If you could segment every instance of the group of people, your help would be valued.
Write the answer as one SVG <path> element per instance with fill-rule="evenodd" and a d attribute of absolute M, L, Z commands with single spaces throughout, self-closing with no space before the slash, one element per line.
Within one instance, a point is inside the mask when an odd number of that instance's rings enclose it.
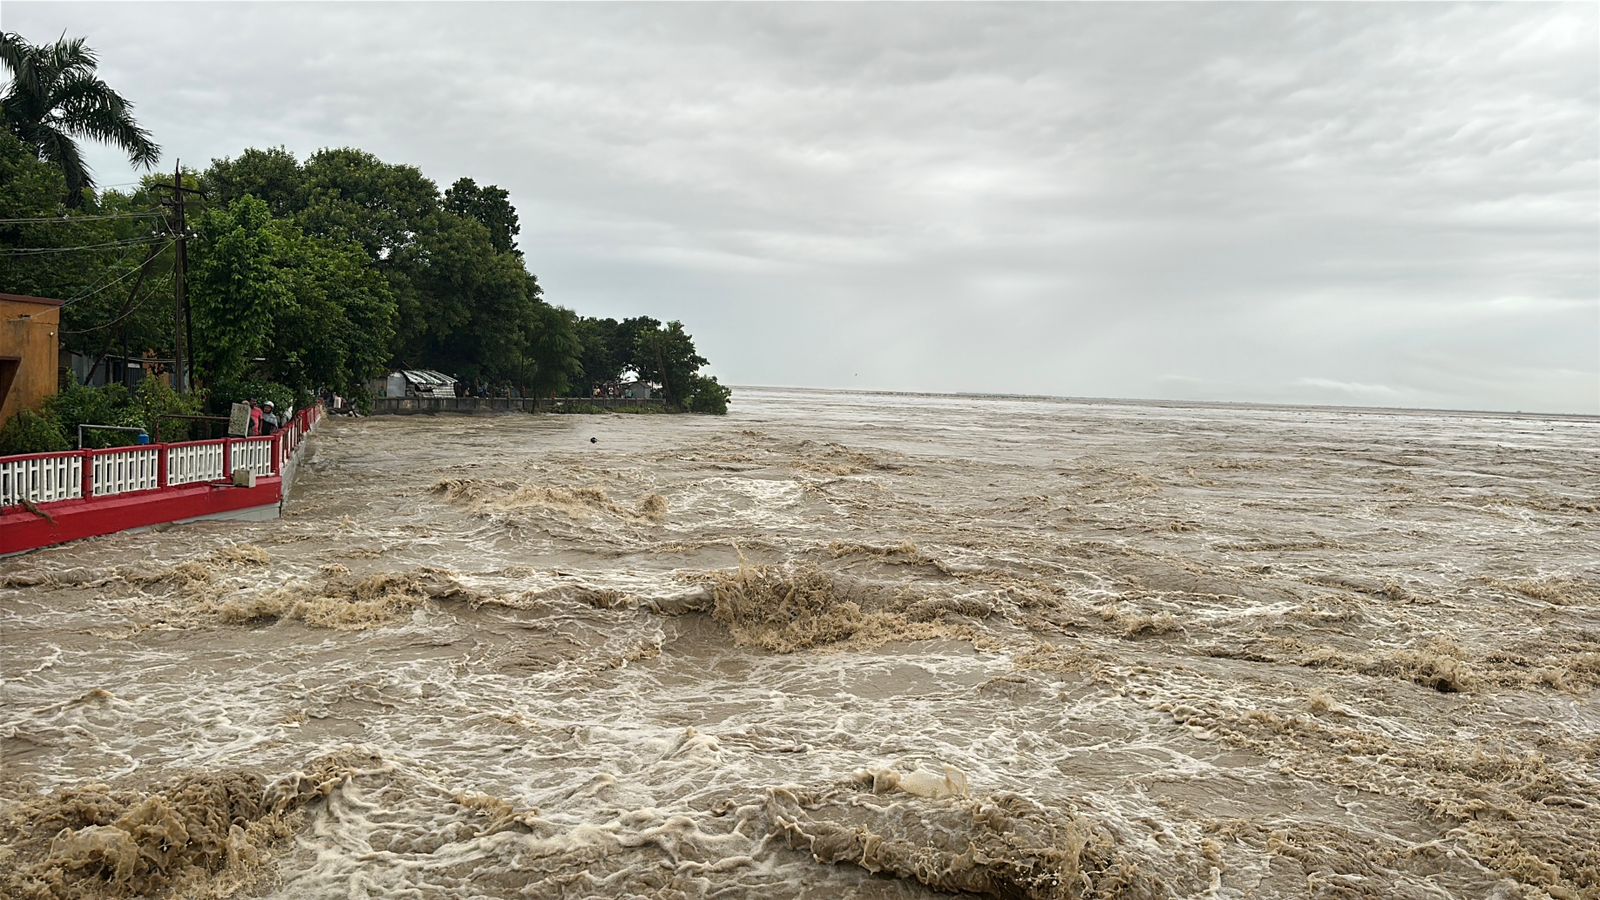
<path fill-rule="evenodd" d="M 483 398 L 507 398 L 519 396 L 520 392 L 514 390 L 508 381 L 494 386 L 484 381 L 475 380 L 471 383 L 456 381 L 453 385 L 454 394 L 458 398 L 468 397 Z"/>
<path fill-rule="evenodd" d="M 251 407 L 249 429 L 249 436 L 257 436 L 270 435 L 279 430 L 288 417 L 287 411 L 280 417 L 275 408 L 275 404 L 271 400 L 261 401 L 252 399 L 249 403 Z"/>
<path fill-rule="evenodd" d="M 322 405 L 329 415 L 355 417 L 359 414 L 351 400 L 336 393 L 330 389 L 323 389 L 319 394 Z"/>

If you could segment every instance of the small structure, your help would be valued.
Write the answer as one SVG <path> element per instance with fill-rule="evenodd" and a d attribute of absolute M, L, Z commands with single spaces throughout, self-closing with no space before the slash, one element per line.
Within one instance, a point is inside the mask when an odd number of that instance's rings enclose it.
<path fill-rule="evenodd" d="M 130 388 L 136 387 L 147 378 L 156 377 L 171 386 L 175 361 L 170 358 L 159 358 L 149 351 L 141 356 L 107 354 L 100 357 L 93 357 L 63 349 L 60 353 L 60 368 L 70 370 L 75 382 L 92 387 L 101 387 L 111 384 L 121 384 Z"/>
<path fill-rule="evenodd" d="M 626 399 L 640 399 L 649 400 L 654 394 L 655 386 L 642 380 L 630 381 L 619 384 L 619 397 Z"/>
<path fill-rule="evenodd" d="M 0 425 L 22 410 L 36 410 L 58 390 L 58 349 L 62 301 L 0 292 Z"/>
<path fill-rule="evenodd" d="M 374 381 L 370 386 L 375 397 L 383 399 L 418 398 L 452 398 L 456 396 L 454 386 L 456 382 L 454 378 L 433 370 L 396 370 L 383 379 Z"/>

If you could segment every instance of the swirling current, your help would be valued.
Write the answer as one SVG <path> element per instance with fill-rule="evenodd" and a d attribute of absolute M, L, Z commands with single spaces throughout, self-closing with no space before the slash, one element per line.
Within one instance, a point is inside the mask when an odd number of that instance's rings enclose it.
<path fill-rule="evenodd" d="M 201 523 L 128 533 L 0 561 L 0 895 L 18 897 L 412 897 L 925 898 L 964 892 L 1008 898 L 1167 897 L 1597 898 L 1600 888 L 1600 422 L 1592 418 L 1051 401 L 743 390 L 730 416 L 533 415 L 336 419 L 315 434 L 281 521 Z"/>

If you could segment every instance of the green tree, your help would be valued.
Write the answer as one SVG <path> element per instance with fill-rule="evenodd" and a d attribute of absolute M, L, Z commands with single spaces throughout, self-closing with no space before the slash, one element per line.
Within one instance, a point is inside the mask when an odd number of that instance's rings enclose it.
<path fill-rule="evenodd" d="M 95 230 L 81 231 L 67 220 L 67 211 L 64 205 L 65 180 L 58 169 L 43 162 L 17 138 L 8 132 L 0 132 L 0 219 L 46 219 L 50 221 L 14 221 L 0 224 L 0 282 L 8 292 L 55 297 L 66 285 L 66 280 L 81 263 L 68 253 L 36 252 L 69 246 L 73 243 L 101 243 L 101 234 Z"/>
<path fill-rule="evenodd" d="M 321 150 L 307 158 L 303 167 L 305 199 L 298 221 L 307 233 L 339 242 L 350 241 L 361 245 L 375 262 L 383 263 L 399 251 L 413 245 L 426 220 L 439 209 L 438 187 L 413 166 L 388 164 L 369 153 L 351 148 Z"/>
<path fill-rule="evenodd" d="M 520 254 L 515 245 L 515 239 L 520 230 L 517 212 L 509 200 L 508 191 L 493 184 L 480 188 L 472 178 L 460 178 L 444 192 L 443 207 L 448 212 L 478 221 L 488 229 L 491 243 L 499 252 Z"/>
<path fill-rule="evenodd" d="M 171 354 L 174 334 L 172 277 L 175 266 L 175 245 L 161 217 L 105 220 L 101 239 L 128 243 L 123 247 L 80 257 L 81 274 L 90 280 L 59 297 L 79 297 L 63 309 L 62 336 L 64 347 L 97 359 L 108 353 L 137 356 L 150 352 L 165 358 Z M 136 215 L 157 208 L 159 198 L 143 187 L 128 193 L 105 192 L 86 206 L 85 213 L 116 215 Z M 72 227 L 75 234 L 85 229 Z"/>
<path fill-rule="evenodd" d="M 387 280 L 372 268 L 361 247 L 308 236 L 290 221 L 272 218 L 265 202 L 248 195 L 223 209 L 206 213 L 198 223 L 190 294 L 196 322 L 196 368 L 211 383 L 235 387 L 262 375 L 295 391 L 302 399 L 324 386 L 355 394 L 366 380 L 380 373 L 388 357 L 396 308 Z"/>
<path fill-rule="evenodd" d="M 534 396 L 547 397 L 566 393 L 583 378 L 582 343 L 579 335 L 578 317 L 570 310 L 539 302 L 529 337 L 529 355 L 532 362 L 531 371 L 524 378 Z"/>
<path fill-rule="evenodd" d="M 254 359 L 263 356 L 272 343 L 274 321 L 281 309 L 293 302 L 292 282 L 281 263 L 287 255 L 284 241 L 264 202 L 248 196 L 231 204 L 228 208 L 205 213 L 196 223 L 196 238 L 191 255 L 189 298 L 195 328 L 194 367 L 204 382 L 243 380 L 252 372 Z"/>
<path fill-rule="evenodd" d="M 662 328 L 652 328 L 639 331 L 636 339 L 633 366 L 643 380 L 660 383 L 667 403 L 681 408 L 690 395 L 693 384 L 692 379 L 707 360 L 697 354 L 692 339 L 679 321 L 672 321 Z"/>
<path fill-rule="evenodd" d="M 513 380 L 524 376 L 531 351 L 529 342 L 542 321 L 539 312 L 541 290 L 535 278 L 527 273 L 519 257 L 495 250 L 486 227 L 475 220 L 441 211 L 426 218 L 410 246 L 401 248 L 392 261 L 392 273 L 405 281 L 400 304 L 400 329 L 396 355 L 409 365 L 434 367 L 465 379 Z"/>
<path fill-rule="evenodd" d="M 286 223 L 281 226 L 287 258 L 280 263 L 289 277 L 293 301 L 278 309 L 272 324 L 273 349 L 269 352 L 269 370 L 277 382 L 292 386 L 304 395 L 321 387 L 330 387 L 344 394 L 357 394 L 368 380 L 381 374 L 388 360 L 396 307 L 388 282 L 369 265 L 357 246 L 333 243 L 304 235 Z"/>
<path fill-rule="evenodd" d="M 0 130 L 0 219 L 23 220 L 0 223 L 0 284 L 9 291 L 73 301 L 63 309 L 61 337 L 65 347 L 97 359 L 113 349 L 139 355 L 148 350 L 171 352 L 172 306 L 159 298 L 171 296 L 170 274 L 173 252 L 159 215 L 146 215 L 156 208 L 156 200 L 142 188 L 131 193 L 84 194 L 84 207 L 66 209 L 64 178 L 57 168 L 41 161 L 12 134 Z M 141 280 L 137 273 L 152 250 L 157 252 Z"/>
<path fill-rule="evenodd" d="M 249 195 L 265 202 L 275 218 L 290 218 L 301 212 L 305 205 L 307 188 L 305 173 L 295 156 L 285 148 L 247 149 L 235 159 L 214 159 L 204 178 L 212 201 L 225 205 Z"/>
<path fill-rule="evenodd" d="M 690 412 L 725 416 L 732 390 L 721 385 L 714 376 L 703 376 L 698 374 L 691 377 L 689 395 L 684 406 Z"/>
<path fill-rule="evenodd" d="M 575 331 L 580 345 L 579 354 L 581 373 L 571 386 L 573 396 L 590 396 L 595 385 L 617 380 L 623 368 L 617 352 L 618 332 L 618 323 L 615 319 L 580 317 L 575 321 Z"/>
<path fill-rule="evenodd" d="M 96 75 L 97 57 L 82 38 L 59 38 L 54 44 L 34 46 L 16 33 L 0 33 L 0 63 L 8 72 L 12 80 L 0 98 L 0 111 L 8 130 L 41 159 L 59 167 L 65 179 L 65 202 L 70 208 L 82 205 L 85 191 L 94 187 L 93 175 L 82 156 L 77 140 L 86 139 L 108 143 L 126 152 L 132 163 L 149 168 L 158 160 L 160 151 L 148 132 L 133 119 L 131 104 Z"/>

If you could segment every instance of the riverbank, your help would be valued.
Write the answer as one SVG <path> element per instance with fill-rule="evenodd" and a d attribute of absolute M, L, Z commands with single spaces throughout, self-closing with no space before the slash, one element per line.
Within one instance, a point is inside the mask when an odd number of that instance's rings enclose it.
<path fill-rule="evenodd" d="M 380 398 L 372 401 L 371 415 L 384 415 L 493 414 L 511 412 L 670 412 L 663 399 L 592 398 L 560 398 L 541 400 L 534 398 L 480 398 L 474 397 L 444 398 L 408 397 L 404 398 Z"/>

